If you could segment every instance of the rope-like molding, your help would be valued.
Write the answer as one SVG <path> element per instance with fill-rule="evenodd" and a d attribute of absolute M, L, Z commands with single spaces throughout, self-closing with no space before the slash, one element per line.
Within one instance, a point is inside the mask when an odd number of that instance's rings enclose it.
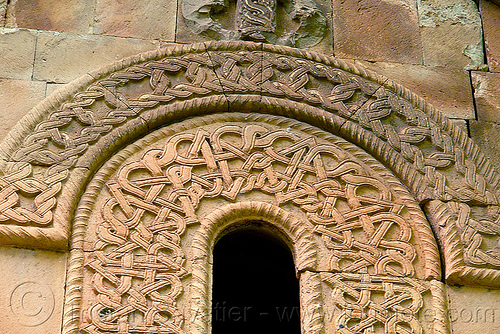
<path fill-rule="evenodd" d="M 211 124 L 215 122 L 223 124 L 230 122 L 259 122 L 304 133 L 333 143 L 343 150 L 350 153 L 374 171 L 372 174 L 389 184 L 394 196 L 405 203 L 412 219 L 411 223 L 412 230 L 415 235 L 415 242 L 421 251 L 420 264 L 424 269 L 423 276 L 428 279 L 440 277 L 439 258 L 432 233 L 421 211 L 408 192 L 392 174 L 377 161 L 352 144 L 310 125 L 282 117 L 254 114 L 228 113 L 224 114 L 207 115 L 171 125 L 156 131 L 121 150 L 106 163 L 92 179 L 80 201 L 74 220 L 71 247 L 70 262 L 67 279 L 68 285 L 64 313 L 64 333 L 78 333 L 78 318 L 81 308 L 81 290 L 83 275 L 83 254 L 84 240 L 91 213 L 98 195 L 111 175 L 131 156 L 140 152 L 154 143 L 185 130 Z M 240 220 L 252 218 L 266 221 L 277 226 L 295 246 L 295 262 L 299 271 L 317 270 L 317 258 L 316 251 L 318 247 L 311 238 L 312 232 L 306 223 L 302 222 L 284 210 L 272 205 L 260 203 L 244 203 L 231 204 L 214 212 L 202 221 L 202 228 L 192 244 L 193 255 L 192 280 L 192 292 L 200 298 L 194 298 L 190 318 L 199 320 L 195 324 L 193 330 L 203 331 L 206 321 L 206 316 L 200 316 L 200 310 L 207 309 L 207 299 L 209 286 L 206 279 L 210 273 L 207 264 L 207 257 L 217 237 L 227 226 Z M 320 310 L 311 308 L 318 307 L 318 302 L 310 301 L 311 309 L 309 314 L 315 315 L 308 324 L 313 332 L 320 332 L 318 326 L 322 323 Z M 311 293 L 311 300 L 319 298 L 321 292 Z"/>
<path fill-rule="evenodd" d="M 450 320 L 447 311 L 448 307 L 448 303 L 445 285 L 441 281 L 432 280 L 430 283 L 430 288 L 432 296 L 432 312 L 434 324 L 434 334 L 447 334 L 451 333 L 450 324 Z"/>
<path fill-rule="evenodd" d="M 321 334 L 325 332 L 324 328 L 323 299 L 320 273 L 306 271 L 301 273 L 299 277 L 301 289 L 301 303 L 303 311 L 303 314 L 301 318 L 302 326 L 305 333 L 317 334 Z"/>
<path fill-rule="evenodd" d="M 204 218 L 199 229 L 193 239 L 191 246 L 193 253 L 193 263 L 191 299 L 193 300 L 190 311 L 193 327 L 189 332 L 203 334 L 209 331 L 210 323 L 205 320 L 209 317 L 210 301 L 209 284 L 211 272 L 210 259 L 215 243 L 230 226 L 249 220 L 259 220 L 275 227 L 286 236 L 283 241 L 289 245 L 293 251 L 296 270 L 300 272 L 307 270 L 316 270 L 317 255 L 316 251 L 318 247 L 312 239 L 313 232 L 307 228 L 305 223 L 300 221 L 287 211 L 268 203 L 260 202 L 239 202 L 233 204 L 229 204 L 215 210 Z M 311 315 L 323 312 L 317 309 L 318 305 L 309 300 L 318 298 L 321 292 L 312 294 L 301 294 L 301 305 L 306 308 L 303 313 Z M 312 323 L 308 324 L 312 331 L 306 331 L 306 333 L 317 333 L 322 331 L 317 327 L 323 324 L 314 316 Z M 321 289 L 321 281 L 316 279 L 315 289 Z M 313 280 L 307 284 L 313 284 Z M 301 284 L 305 283 L 301 279 Z"/>
<path fill-rule="evenodd" d="M 216 106 L 228 111 L 241 105 L 245 112 L 270 113 L 291 110 L 290 116 L 336 133 L 362 147 L 395 172 L 421 203 L 435 200 L 460 202 L 470 206 L 470 219 L 481 220 L 493 225 L 498 224 L 498 216 L 481 218 L 482 206 L 498 206 L 498 174 L 466 134 L 437 111 L 408 90 L 384 77 L 329 56 L 286 47 L 238 41 L 226 41 L 174 46 L 128 58 L 85 76 L 50 97 L 36 107 L 18 123 L 0 146 L 2 176 L 0 211 L 0 243 L 22 246 L 63 249 L 69 235 L 72 213 L 80 194 L 81 185 L 74 181 L 86 182 L 109 153 L 147 133 L 151 129 L 195 114 L 215 112 Z M 496 285 L 500 267 L 500 255 L 494 250 L 478 248 L 464 254 L 465 267 L 459 275 L 480 276 L 485 284 Z M 148 77 L 151 85 L 141 96 L 127 95 L 127 87 Z M 105 153 L 89 154 L 92 149 L 99 151 L 105 141 L 128 135 Z M 109 108 L 94 114 L 93 106 L 97 100 L 106 102 Z M 79 124 L 72 133 L 64 127 L 73 119 Z M 472 243 L 460 230 L 461 245 Z M 173 87 L 169 77 L 186 80 Z M 48 150 L 49 141 L 62 152 Z M 279 102 L 280 107 L 268 108 L 266 104 Z M 475 244 L 481 244 L 480 230 Z M 317 87 L 310 79 L 322 81 Z M 311 109 L 320 110 L 310 114 Z M 170 109 L 178 112 L 169 114 Z"/>

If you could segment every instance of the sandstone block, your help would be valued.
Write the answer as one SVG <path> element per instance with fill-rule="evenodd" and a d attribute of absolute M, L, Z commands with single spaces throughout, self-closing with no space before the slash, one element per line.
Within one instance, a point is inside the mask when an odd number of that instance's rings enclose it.
<path fill-rule="evenodd" d="M 51 94 L 60 88 L 64 86 L 64 84 L 57 84 L 49 83 L 47 84 L 46 93 L 46 97 L 50 96 Z"/>
<path fill-rule="evenodd" d="M 60 33 L 40 32 L 35 60 L 34 77 L 37 80 L 54 82 L 55 83 L 66 83 L 83 75 L 88 72 L 99 68 L 103 65 L 122 58 L 158 48 L 160 42 L 149 41 L 137 39 L 129 39 L 105 36 L 94 36 Z"/>
<path fill-rule="evenodd" d="M 494 290 L 482 288 L 470 287 L 448 287 L 448 295 L 450 307 L 448 311 L 452 327 L 453 334 L 478 333 L 496 333 L 500 332 L 500 322 L 498 318 L 500 310 L 500 290 Z"/>
<path fill-rule="evenodd" d="M 66 268 L 66 254 L 39 250 L 35 251 L 9 248 L 0 248 L 0 266 L 2 270 L 0 277 L 0 315 L 0 333 L 5 334 L 30 333 L 60 333 Z"/>
<path fill-rule="evenodd" d="M 96 34 L 149 39 L 158 39 L 173 42 L 175 37 L 177 1 L 167 0 L 158 1 L 112 0 L 97 0 L 96 7 L 96 17 L 93 32 Z"/>
<path fill-rule="evenodd" d="M 480 8 L 483 25 L 484 35 L 484 40 L 485 48 L 489 70 L 493 72 L 500 72 L 500 6 L 496 5 L 489 1 L 481 0 L 480 3 Z"/>
<path fill-rule="evenodd" d="M 470 131 L 471 137 L 484 153 L 496 167 L 497 171 L 500 170 L 500 124 L 493 123 L 489 122 L 479 121 L 470 121 Z"/>
<path fill-rule="evenodd" d="M 35 51 L 36 39 L 36 32 L 25 30 L 2 28 L 0 28 L 0 77 L 25 80 L 31 80 L 33 69 L 33 60 Z"/>
<path fill-rule="evenodd" d="M 333 0 L 334 54 L 342 58 L 360 59 L 374 61 L 382 61 L 418 64 L 422 64 L 422 51 L 420 35 L 418 31 L 418 18 L 415 0 L 403 0 L 399 1 L 379 0 Z"/>
<path fill-rule="evenodd" d="M 419 0 L 419 18 L 421 30 L 424 62 L 425 65 L 472 69 L 485 69 L 482 41 L 482 36 L 481 19 L 477 7 L 473 1 L 467 0 L 450 1 L 430 0 Z"/>
<path fill-rule="evenodd" d="M 0 0 L 0 26 L 4 26 L 5 24 L 6 14 L 7 4 L 7 0 Z"/>
<path fill-rule="evenodd" d="M 28 81 L 5 79 L 0 79 L 0 140 L 4 138 L 5 136 L 18 121 L 33 107 L 42 100 L 44 99 L 45 95 L 46 86 L 45 82 Z"/>
<path fill-rule="evenodd" d="M 417 65 L 377 62 L 355 61 L 360 64 L 401 84 L 429 102 L 449 118 L 470 119 L 474 119 L 475 115 L 472 97 L 472 89 L 468 72 L 460 69 L 452 69 Z"/>
<path fill-rule="evenodd" d="M 472 81 L 474 89 L 474 95 L 477 111 L 478 120 L 500 123 L 500 99 L 498 98 L 500 95 L 500 73 L 472 72 Z"/>
<path fill-rule="evenodd" d="M 9 8 L 7 18 L 7 26 L 43 30 L 50 30 L 81 33 L 89 33 L 93 20 L 93 9 L 95 0 L 67 0 L 63 1 L 57 0 L 12 0 L 9 4 Z"/>
<path fill-rule="evenodd" d="M 451 119 L 452 122 L 466 133 L 468 133 L 468 119 L 467 121 L 462 119 Z"/>

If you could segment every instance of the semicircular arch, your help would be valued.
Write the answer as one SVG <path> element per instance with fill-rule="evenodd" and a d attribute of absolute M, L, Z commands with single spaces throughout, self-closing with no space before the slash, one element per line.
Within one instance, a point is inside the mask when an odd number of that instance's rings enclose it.
<path fill-rule="evenodd" d="M 68 182 L 71 177 L 87 180 L 114 147 L 103 154 L 97 152 L 105 147 L 106 138 L 132 140 L 167 122 L 218 109 L 283 114 L 329 130 L 358 145 L 380 160 L 399 177 L 426 210 L 427 217 L 432 224 L 440 242 L 447 268 L 446 275 L 449 281 L 457 280 L 495 285 L 500 272 L 500 253 L 485 239 L 498 238 L 498 175 L 484 156 L 467 136 L 441 114 L 404 88 L 383 77 L 331 57 L 301 50 L 247 42 L 212 42 L 187 46 L 176 46 L 130 58 L 88 75 L 43 102 L 21 121 L 0 146 L 2 157 L 1 193 L 4 199 L 0 208 L 0 239 L 2 243 L 61 249 L 66 247 L 70 229 L 69 214 L 54 214 L 60 208 L 73 208 L 81 186 Z"/>
<path fill-rule="evenodd" d="M 419 309 L 442 297 L 442 290 L 434 291 L 431 285 L 440 279 L 439 255 L 433 235 L 419 206 L 398 179 L 385 167 L 357 146 L 313 126 L 283 117 L 250 113 L 221 113 L 197 117 L 163 127 L 119 151 L 101 167 L 85 190 L 75 215 L 69 264 L 64 323 L 65 333 L 77 330 L 102 332 L 116 330 L 121 323 L 127 323 L 133 331 L 157 325 L 163 330 L 180 333 L 185 320 L 190 332 L 207 333 L 210 256 L 215 241 L 227 228 L 246 221 L 263 221 L 284 235 L 293 250 L 296 268 L 302 285 L 301 300 L 306 320 L 303 324 L 308 334 L 319 331 L 330 322 L 322 318 L 323 283 L 338 290 L 356 280 L 376 291 L 382 287 L 405 294 L 404 303 L 393 308 L 407 315 L 404 322 L 416 330 L 421 327 L 417 318 Z M 341 325 L 351 306 L 341 305 L 341 316 L 334 321 Z"/>

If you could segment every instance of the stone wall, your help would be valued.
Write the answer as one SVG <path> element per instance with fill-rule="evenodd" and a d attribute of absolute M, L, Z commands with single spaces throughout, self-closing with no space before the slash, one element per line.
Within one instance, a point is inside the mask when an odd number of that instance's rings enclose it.
<path fill-rule="evenodd" d="M 408 88 L 441 111 L 464 129 L 496 166 L 500 166 L 500 6 L 493 1 L 479 0 L 477 4 L 471 0 L 316 0 L 326 19 L 326 32 L 323 39 L 308 49 L 350 61 L 386 76 Z M 128 0 L 0 0 L 0 140 L 34 106 L 62 86 L 103 65 L 145 51 L 155 50 L 173 43 L 188 44 L 212 39 L 193 32 L 184 21 L 181 0 L 158 0 L 150 1 Z M 62 301 L 66 255 L 62 253 L 4 248 L 0 250 L 1 269 L 10 275 L 0 275 L 0 314 L 8 315 L 0 318 L 0 334 L 28 333 L 35 327 L 38 332 L 59 333 L 61 325 Z M 453 333 L 470 333 L 486 328 L 491 332 L 500 330 L 500 290 L 455 286 L 447 288 Z M 32 294 L 26 305 L 13 304 L 12 297 L 17 293 Z M 51 288 L 43 294 L 29 282 L 42 282 Z M 50 311 L 38 306 L 39 301 L 49 305 Z M 433 317 L 432 310 L 426 310 L 424 316 Z M 224 17 L 214 15 L 215 19 L 224 21 Z M 31 270 L 19 270 L 20 264 Z"/>

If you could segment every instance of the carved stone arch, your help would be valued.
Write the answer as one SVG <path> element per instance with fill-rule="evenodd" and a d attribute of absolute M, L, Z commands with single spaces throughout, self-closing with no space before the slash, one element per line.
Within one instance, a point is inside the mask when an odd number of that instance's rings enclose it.
<path fill-rule="evenodd" d="M 229 226 L 244 220 L 261 220 L 279 229 L 293 245 L 296 267 L 300 278 L 301 320 L 303 333 L 321 333 L 344 327 L 356 332 L 378 325 L 386 326 L 389 332 L 409 327 L 415 332 L 446 333 L 445 311 L 437 248 L 432 233 L 420 208 L 399 180 L 381 164 L 355 145 L 312 126 L 283 117 L 245 113 L 224 113 L 195 117 L 163 127 L 122 149 L 105 163 L 94 176 L 83 195 L 75 215 L 67 283 L 63 333 L 73 333 L 79 330 L 92 333 L 124 331 L 184 333 L 207 333 L 209 320 L 210 272 L 209 257 L 216 238 Z M 425 308 L 437 309 L 435 320 L 424 324 L 419 311 Z M 368 319 L 350 309 L 370 308 Z M 382 293 L 386 299 L 383 303 L 376 296 Z"/>
<path fill-rule="evenodd" d="M 301 304 L 307 314 L 318 314 L 303 321 L 303 327 L 306 332 L 311 332 L 310 328 L 323 328 L 321 293 L 321 282 L 320 275 L 316 272 L 318 268 L 318 250 L 320 246 L 313 239 L 314 232 L 303 222 L 289 212 L 269 203 L 261 202 L 238 202 L 218 208 L 208 215 L 201 221 L 201 225 L 194 238 L 191 245 L 193 249 L 192 290 L 189 318 L 193 320 L 189 333 L 208 333 L 210 321 L 206 321 L 210 316 L 209 306 L 211 294 L 210 287 L 212 267 L 207 263 L 213 263 L 212 259 L 213 251 L 216 241 L 229 229 L 239 224 L 254 220 L 265 222 L 275 229 L 270 232 L 288 245 L 292 252 L 297 273 L 308 272 L 302 278 L 301 286 L 306 286 L 305 279 L 312 293 L 301 294 Z M 194 317 L 193 313 L 201 316 Z"/>
<path fill-rule="evenodd" d="M 440 243 L 446 269 L 445 276 L 448 282 L 471 282 L 495 286 L 500 272 L 500 258 L 496 243 L 499 237 L 498 174 L 473 142 L 459 129 L 438 112 L 407 90 L 383 77 L 331 57 L 301 50 L 262 44 L 238 42 L 214 42 L 187 46 L 177 46 L 130 58 L 88 75 L 43 102 L 21 121 L 0 145 L 1 163 L 0 241 L 4 244 L 59 249 L 66 249 L 74 209 L 85 183 L 111 152 L 162 125 L 197 114 L 223 110 L 262 113 L 284 114 L 338 135 L 356 144 L 378 159 L 398 176 L 424 208 Z"/>

